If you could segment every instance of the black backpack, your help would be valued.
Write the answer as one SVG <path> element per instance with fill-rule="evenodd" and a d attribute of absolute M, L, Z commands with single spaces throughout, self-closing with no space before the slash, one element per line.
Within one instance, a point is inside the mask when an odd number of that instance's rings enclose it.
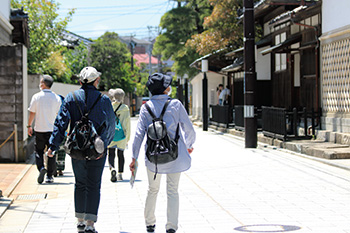
<path fill-rule="evenodd" d="M 175 139 L 171 139 L 168 134 L 166 124 L 163 120 L 163 117 L 165 113 L 166 109 L 169 104 L 171 100 L 167 100 L 165 104 L 159 117 L 156 117 L 149 107 L 147 103 L 145 103 L 145 106 L 152 118 L 152 123 L 148 126 L 147 135 L 147 142 L 146 140 L 147 145 L 146 156 L 150 162 L 156 164 L 156 175 L 158 170 L 157 168 L 157 164 L 164 164 L 176 160 L 178 156 L 178 151 L 179 129 L 179 124 L 176 130 Z"/>
<path fill-rule="evenodd" d="M 70 155 L 72 158 L 80 160 L 96 160 L 100 158 L 104 155 L 104 143 L 100 137 L 93 124 L 88 118 L 89 114 L 94 107 L 101 98 L 103 94 L 100 94 L 93 104 L 89 111 L 84 114 L 83 113 L 78 103 L 76 96 L 73 91 L 73 96 L 78 109 L 81 115 L 82 116 L 80 120 L 76 121 L 74 127 L 72 131 L 68 136 L 64 146 L 66 153 Z M 87 100 L 87 94 L 85 91 L 85 105 Z"/>

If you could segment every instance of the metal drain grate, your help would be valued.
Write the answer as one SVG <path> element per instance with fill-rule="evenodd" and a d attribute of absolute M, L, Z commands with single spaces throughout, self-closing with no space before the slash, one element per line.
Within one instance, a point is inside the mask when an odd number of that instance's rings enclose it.
<path fill-rule="evenodd" d="M 23 195 L 19 195 L 16 200 L 33 200 L 46 199 L 48 194 L 46 193 L 42 194 L 33 194 Z"/>

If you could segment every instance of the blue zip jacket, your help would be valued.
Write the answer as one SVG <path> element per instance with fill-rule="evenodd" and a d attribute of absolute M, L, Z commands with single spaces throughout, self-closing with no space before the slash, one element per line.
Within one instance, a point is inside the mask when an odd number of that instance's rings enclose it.
<path fill-rule="evenodd" d="M 49 141 L 50 147 L 53 151 L 57 150 L 61 144 L 65 136 L 65 132 L 70 124 L 70 134 L 74 126 L 76 121 L 81 120 L 81 115 L 75 101 L 72 93 L 69 93 L 65 99 L 59 111 L 54 124 L 54 129 Z M 100 136 L 104 143 L 106 149 L 113 139 L 115 131 L 115 118 L 111 102 L 107 96 L 103 95 L 99 101 L 90 112 L 88 117 L 92 122 L 96 130 L 99 131 L 100 127 L 103 127 Z M 78 102 L 81 109 L 84 113 L 88 111 L 101 93 L 92 85 L 83 85 L 80 89 L 74 92 Z M 85 90 L 87 94 L 87 102 L 85 107 Z"/>

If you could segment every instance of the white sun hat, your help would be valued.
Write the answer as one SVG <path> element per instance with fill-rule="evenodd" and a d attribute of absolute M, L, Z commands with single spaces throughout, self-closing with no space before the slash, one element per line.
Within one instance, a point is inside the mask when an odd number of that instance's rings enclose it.
<path fill-rule="evenodd" d="M 94 67 L 91 67 L 89 66 L 82 69 L 79 75 L 80 80 L 84 83 L 90 83 L 94 81 L 99 77 L 100 77 L 102 73 L 97 71 Z"/>

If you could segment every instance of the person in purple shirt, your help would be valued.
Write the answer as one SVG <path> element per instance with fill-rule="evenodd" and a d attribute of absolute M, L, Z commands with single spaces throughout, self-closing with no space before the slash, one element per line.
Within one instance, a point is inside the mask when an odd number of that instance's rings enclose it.
<path fill-rule="evenodd" d="M 179 204 L 179 196 L 178 189 L 180 174 L 190 168 L 191 164 L 191 159 L 190 154 L 193 150 L 193 146 L 196 136 L 193 126 L 182 103 L 178 100 L 172 99 L 167 108 L 163 118 L 166 124 L 169 136 L 174 140 L 178 124 L 180 127 L 180 138 L 178 142 L 178 159 L 164 164 L 157 164 L 157 176 L 155 176 L 156 170 L 156 165 L 152 163 L 145 157 L 145 163 L 147 168 L 148 180 L 149 184 L 144 213 L 147 232 L 154 232 L 156 222 L 155 211 L 156 201 L 160 184 L 161 174 L 166 174 L 167 178 L 167 214 L 166 233 L 174 233 L 178 228 Z M 172 77 L 158 73 L 150 75 L 146 85 L 153 96 L 147 103 L 154 114 L 158 117 L 162 110 L 164 105 L 170 97 Z M 134 140 L 132 148 L 132 161 L 129 167 L 132 172 L 135 170 L 135 164 L 139 156 L 140 148 L 148 127 L 152 122 L 152 118 L 143 104 L 140 112 Z"/>

